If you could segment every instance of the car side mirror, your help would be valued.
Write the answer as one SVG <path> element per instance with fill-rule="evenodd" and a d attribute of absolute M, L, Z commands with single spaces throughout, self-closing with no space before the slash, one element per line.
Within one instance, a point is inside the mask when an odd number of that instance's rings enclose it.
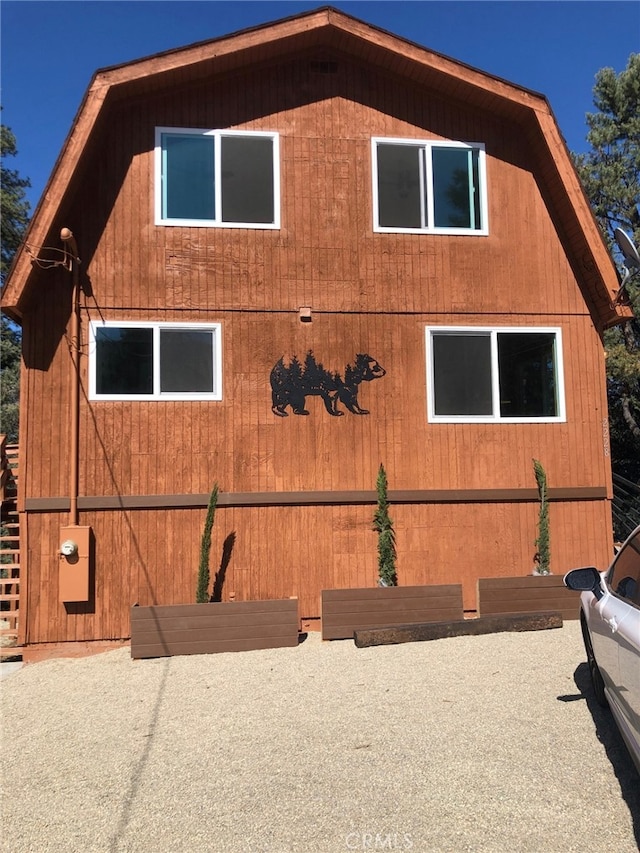
<path fill-rule="evenodd" d="M 594 567 L 586 567 L 572 570 L 564 576 L 563 581 L 566 587 L 572 590 L 579 591 L 588 591 L 593 593 L 598 600 L 602 598 L 604 594 L 602 589 L 600 572 Z"/>

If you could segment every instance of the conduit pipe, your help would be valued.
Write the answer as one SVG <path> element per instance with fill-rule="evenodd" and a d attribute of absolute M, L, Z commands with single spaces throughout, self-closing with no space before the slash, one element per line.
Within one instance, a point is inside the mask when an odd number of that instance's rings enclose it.
<path fill-rule="evenodd" d="M 70 337 L 72 368 L 70 414 L 70 503 L 69 526 L 79 526 L 78 505 L 79 479 L 79 424 L 80 372 L 79 368 L 80 348 L 79 262 L 76 239 L 70 229 L 65 227 L 61 229 L 60 237 L 63 243 L 68 247 L 70 258 L 70 270 L 72 274 L 72 304 Z"/>

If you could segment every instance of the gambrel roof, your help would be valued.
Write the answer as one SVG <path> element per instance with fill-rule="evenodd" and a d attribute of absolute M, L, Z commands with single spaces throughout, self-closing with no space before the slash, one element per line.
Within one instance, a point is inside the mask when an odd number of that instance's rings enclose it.
<path fill-rule="evenodd" d="M 610 306 L 619 286 L 619 278 L 573 166 L 568 151 L 546 97 L 483 72 L 363 22 L 333 8 L 325 7 L 212 40 L 97 71 L 91 82 L 31 222 L 26 242 L 35 246 L 60 245 L 60 228 L 71 223 L 58 221 L 67 196 L 86 156 L 91 142 L 96 139 L 112 105 L 145 94 L 274 60 L 291 53 L 320 49 L 339 52 L 382 69 L 397 80 L 403 78 L 427 90 L 437 90 L 440 96 L 490 113 L 517 125 L 535 157 L 546 196 L 553 204 L 573 268 L 597 325 L 602 329 L 630 315 L 627 308 Z M 19 321 L 24 312 L 32 279 L 32 266 L 30 254 L 23 249 L 18 252 L 1 301 L 5 312 Z"/>

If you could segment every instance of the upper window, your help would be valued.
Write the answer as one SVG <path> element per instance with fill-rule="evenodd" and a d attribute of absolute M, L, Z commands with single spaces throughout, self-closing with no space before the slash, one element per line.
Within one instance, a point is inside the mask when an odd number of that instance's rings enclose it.
<path fill-rule="evenodd" d="M 504 328 L 491 329 L 432 327 L 427 329 L 428 416 L 430 421 L 453 422 L 556 422 L 565 420 L 560 329 L 538 329 Z"/>
<path fill-rule="evenodd" d="M 278 137 L 277 133 L 218 130 L 200 130 L 176 128 L 156 128 L 156 224 L 260 228 L 279 228 L 279 166 Z"/>
<path fill-rule="evenodd" d="M 374 215 L 374 231 L 461 234 L 487 234 L 485 153 L 482 145 L 445 142 L 373 138 L 372 144 Z"/>
<path fill-rule="evenodd" d="M 222 399 L 221 364 L 221 324 L 185 324 L 105 321 L 90 323 L 90 353 L 89 358 L 90 398 L 96 400 L 161 400 Z"/>

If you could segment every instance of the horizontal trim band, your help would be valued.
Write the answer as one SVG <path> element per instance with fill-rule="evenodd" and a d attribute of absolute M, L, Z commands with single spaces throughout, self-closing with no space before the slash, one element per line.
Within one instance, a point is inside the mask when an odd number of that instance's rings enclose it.
<path fill-rule="evenodd" d="M 254 492 L 242 493 L 219 493 L 218 506 L 231 507 L 341 505 L 375 504 L 377 500 L 376 491 L 355 491 Z M 538 500 L 537 489 L 509 489 L 391 490 L 388 494 L 389 502 L 394 504 L 411 503 L 495 503 L 534 502 Z M 134 510 L 194 508 L 207 507 L 209 499 L 209 494 L 172 495 L 81 496 L 77 499 L 79 511 L 116 510 L 130 509 Z M 606 486 L 549 489 L 548 496 L 549 501 L 577 501 L 606 499 L 608 495 Z M 25 507 L 26 512 L 69 512 L 70 500 L 65 497 L 26 498 Z"/>

